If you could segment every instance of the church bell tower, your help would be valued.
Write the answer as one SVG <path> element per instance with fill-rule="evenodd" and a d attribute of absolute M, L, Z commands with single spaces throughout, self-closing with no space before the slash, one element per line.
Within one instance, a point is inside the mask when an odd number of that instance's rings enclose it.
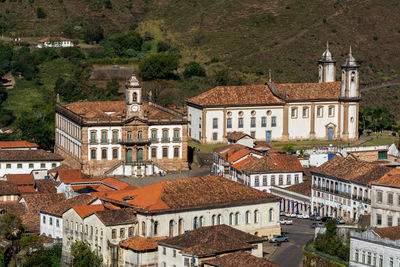
<path fill-rule="evenodd" d="M 141 108 L 142 100 L 142 89 L 139 84 L 139 82 L 134 74 L 132 76 L 126 85 L 126 109 L 127 117 L 140 116 L 142 112 Z"/>
<path fill-rule="evenodd" d="M 344 63 L 341 67 L 342 75 L 341 82 L 342 80 L 341 87 L 341 98 L 356 98 L 360 97 L 359 90 L 359 66 L 356 60 L 352 55 L 351 45 L 350 48 L 349 53 L 346 58 Z"/>
<path fill-rule="evenodd" d="M 333 58 L 331 53 L 329 50 L 329 45 L 327 41 L 326 48 L 326 49 L 322 55 L 322 58 L 318 61 L 319 69 L 319 83 L 328 82 L 334 82 L 336 79 L 336 62 Z"/>

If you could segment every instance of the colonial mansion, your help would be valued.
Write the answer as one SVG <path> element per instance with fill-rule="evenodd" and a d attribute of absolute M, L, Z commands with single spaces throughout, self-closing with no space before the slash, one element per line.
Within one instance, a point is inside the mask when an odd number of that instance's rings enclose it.
<path fill-rule="evenodd" d="M 197 96 L 191 98 L 187 101 L 189 118 L 188 133 L 192 139 L 205 143 L 212 143 L 225 142 L 228 132 L 240 131 L 252 136 L 255 140 L 272 141 L 305 140 L 339 140 L 350 141 L 358 139 L 358 119 L 360 95 L 359 88 L 359 66 L 352 55 L 351 48 L 341 68 L 341 81 L 335 81 L 336 73 L 336 63 L 327 45 L 326 50 L 319 61 L 319 83 L 275 83 L 270 81 L 263 85 L 227 86 L 218 86 Z"/>
<path fill-rule="evenodd" d="M 132 76 L 126 86 L 126 101 L 78 102 L 64 104 L 56 103 L 56 135 L 55 152 L 63 156 L 65 160 L 71 167 L 80 169 L 88 175 L 108 175 L 141 176 L 163 173 L 167 171 L 188 169 L 187 156 L 187 117 L 183 113 L 162 107 L 154 103 L 142 101 L 142 90 L 136 77 Z"/>

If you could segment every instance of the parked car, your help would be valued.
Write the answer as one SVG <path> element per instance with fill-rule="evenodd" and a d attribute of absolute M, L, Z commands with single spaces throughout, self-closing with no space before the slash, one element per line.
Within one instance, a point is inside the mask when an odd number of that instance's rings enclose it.
<path fill-rule="evenodd" d="M 337 223 L 340 224 L 345 224 L 346 223 L 344 219 L 342 217 L 338 217 L 337 219 Z"/>
<path fill-rule="evenodd" d="M 294 213 L 289 216 L 294 218 L 298 216 Z"/>
<path fill-rule="evenodd" d="M 323 227 L 325 225 L 321 222 L 315 222 L 310 225 L 312 228 L 320 227 Z"/>
<path fill-rule="evenodd" d="M 262 238 L 268 241 L 269 239 L 269 237 L 267 236 L 262 236 Z"/>
<path fill-rule="evenodd" d="M 303 219 L 309 219 L 311 217 L 307 214 L 303 214 Z"/>
<path fill-rule="evenodd" d="M 269 240 L 271 241 L 268 242 L 272 243 L 281 242 L 288 242 L 289 240 L 288 236 L 280 235 L 278 236 L 276 236 Z"/>
<path fill-rule="evenodd" d="M 312 214 L 309 218 L 309 219 L 317 221 L 321 220 L 322 217 L 318 215 L 314 214 Z"/>
<path fill-rule="evenodd" d="M 330 220 L 333 220 L 333 218 L 328 216 L 325 216 L 321 218 L 322 223 L 323 222 L 326 222 Z"/>
<path fill-rule="evenodd" d="M 285 216 L 285 212 L 283 211 L 281 211 L 280 214 L 280 216 Z"/>
<path fill-rule="evenodd" d="M 287 217 L 291 217 L 291 213 L 287 213 L 289 212 L 285 213 L 286 218 Z"/>
<path fill-rule="evenodd" d="M 293 225 L 293 220 L 286 220 L 286 225 Z"/>
<path fill-rule="evenodd" d="M 304 215 L 300 213 L 301 214 L 298 214 L 297 213 L 296 218 L 301 219 L 305 218 L 304 217 Z"/>
<path fill-rule="evenodd" d="M 293 221 L 291 220 L 282 219 L 281 221 L 280 219 L 280 224 L 283 225 L 292 225 L 293 223 Z"/>

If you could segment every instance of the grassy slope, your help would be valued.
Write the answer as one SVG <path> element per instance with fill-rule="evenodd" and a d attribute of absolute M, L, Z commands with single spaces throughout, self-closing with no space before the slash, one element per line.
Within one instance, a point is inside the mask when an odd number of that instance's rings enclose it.
<path fill-rule="evenodd" d="M 389 107 L 392 111 L 392 113 L 397 121 L 400 121 L 400 86 L 395 86 L 397 87 L 383 88 L 378 89 L 362 91 L 362 100 L 361 105 L 366 106 L 368 105 L 373 106 L 385 106 Z"/>

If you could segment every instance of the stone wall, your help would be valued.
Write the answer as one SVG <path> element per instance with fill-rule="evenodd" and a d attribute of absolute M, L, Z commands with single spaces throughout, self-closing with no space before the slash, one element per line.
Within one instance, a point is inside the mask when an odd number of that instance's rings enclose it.
<path fill-rule="evenodd" d="M 302 250 L 303 252 L 302 260 L 303 264 L 304 267 L 318 267 L 322 266 L 327 267 L 345 267 L 350 266 L 347 264 L 343 264 L 338 262 L 334 260 L 329 257 L 325 257 L 321 255 L 319 255 L 323 253 L 318 253 L 318 254 L 309 250 L 305 245 Z"/>

